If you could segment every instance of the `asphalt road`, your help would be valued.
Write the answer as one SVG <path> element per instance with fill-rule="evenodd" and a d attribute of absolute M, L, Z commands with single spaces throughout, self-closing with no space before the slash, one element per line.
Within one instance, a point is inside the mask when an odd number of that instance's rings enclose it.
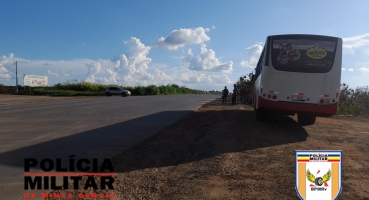
<path fill-rule="evenodd" d="M 90 159 L 97 158 L 100 162 L 105 158 L 111 158 L 132 147 L 145 139 L 178 120 L 184 115 L 196 109 L 205 103 L 219 97 L 212 95 L 173 95 L 168 96 L 155 96 L 95 98 L 57 102 L 4 106 L 0 106 L 0 199 L 23 199 L 24 187 L 24 158 L 34 158 L 40 161 L 46 158 L 54 160 L 61 158 L 63 166 L 68 164 L 69 156 L 75 155 L 74 160 L 82 158 Z"/>

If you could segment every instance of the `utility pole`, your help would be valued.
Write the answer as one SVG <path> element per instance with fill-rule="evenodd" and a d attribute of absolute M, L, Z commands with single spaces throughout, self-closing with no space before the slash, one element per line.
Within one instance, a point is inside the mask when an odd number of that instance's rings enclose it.
<path fill-rule="evenodd" d="M 15 62 L 16 68 L 16 94 L 18 94 L 18 83 L 17 70 L 17 61 Z"/>

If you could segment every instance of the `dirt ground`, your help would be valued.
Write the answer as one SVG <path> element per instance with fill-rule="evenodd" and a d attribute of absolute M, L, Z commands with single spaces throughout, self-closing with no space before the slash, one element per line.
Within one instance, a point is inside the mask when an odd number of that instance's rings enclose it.
<path fill-rule="evenodd" d="M 46 102 L 59 101 L 69 100 L 76 99 L 93 98 L 90 96 L 82 96 L 64 97 L 60 97 L 42 96 L 22 95 L 14 95 L 0 94 L 0 106 L 7 105 L 27 104 L 34 103 Z"/>
<path fill-rule="evenodd" d="M 343 160 L 343 189 L 339 199 L 369 199 L 369 141 L 369 119 L 365 118 L 335 116 L 328 118 L 317 118 L 316 124 L 308 126 L 303 126 L 297 123 L 297 116 L 273 116 L 269 122 L 258 122 L 254 120 L 253 110 L 251 106 L 243 104 L 234 105 L 224 104 L 219 99 L 203 106 L 197 111 L 185 116 L 179 121 L 118 156 L 112 159 L 115 172 L 115 191 L 116 199 L 298 199 L 295 189 L 295 165 L 294 160 L 295 150 L 342 150 Z"/>

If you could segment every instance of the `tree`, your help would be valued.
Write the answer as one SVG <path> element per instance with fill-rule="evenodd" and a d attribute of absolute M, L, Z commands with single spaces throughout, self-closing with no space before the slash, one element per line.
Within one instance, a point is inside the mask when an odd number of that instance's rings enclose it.
<path fill-rule="evenodd" d="M 253 73 L 249 73 L 248 76 L 244 75 L 240 77 L 238 81 L 237 80 L 236 84 L 240 89 L 251 89 L 253 86 L 254 79 L 254 75 Z"/>

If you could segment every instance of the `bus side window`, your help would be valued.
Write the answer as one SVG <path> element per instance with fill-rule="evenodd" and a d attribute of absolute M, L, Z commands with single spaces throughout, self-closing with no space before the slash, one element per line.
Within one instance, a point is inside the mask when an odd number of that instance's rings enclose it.
<path fill-rule="evenodd" d="M 264 46 L 263 53 L 265 50 L 265 54 L 264 63 L 263 61 L 264 66 L 269 66 L 269 57 L 271 45 L 270 42 L 271 41 L 270 37 L 268 37 Z"/>
<path fill-rule="evenodd" d="M 258 62 L 256 68 L 256 73 L 255 75 L 256 79 L 261 73 L 262 69 L 262 63 L 264 55 L 264 52 L 265 46 L 261 54 Z"/>

